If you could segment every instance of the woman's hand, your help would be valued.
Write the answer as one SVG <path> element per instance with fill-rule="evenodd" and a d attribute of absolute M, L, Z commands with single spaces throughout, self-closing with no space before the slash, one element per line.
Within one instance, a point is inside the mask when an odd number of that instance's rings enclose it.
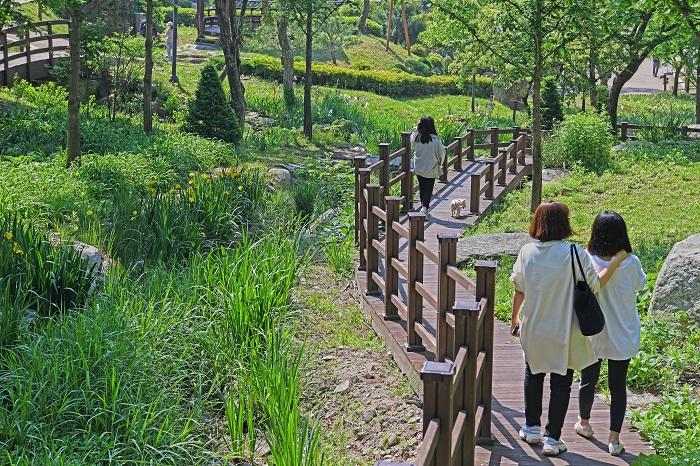
<path fill-rule="evenodd" d="M 621 250 L 617 252 L 613 258 L 613 260 L 618 261 L 616 262 L 620 263 L 626 259 L 629 255 L 627 251 L 625 250 Z"/>
<path fill-rule="evenodd" d="M 518 336 L 520 328 L 520 319 L 516 317 L 517 318 L 512 319 L 511 322 L 511 326 L 510 331 L 512 336 Z"/>

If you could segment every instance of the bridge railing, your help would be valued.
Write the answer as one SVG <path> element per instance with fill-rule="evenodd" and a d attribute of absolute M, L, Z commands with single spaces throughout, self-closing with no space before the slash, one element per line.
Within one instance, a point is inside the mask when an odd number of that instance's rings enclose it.
<path fill-rule="evenodd" d="M 24 58 L 25 76 L 27 80 L 32 80 L 32 66 L 33 58 L 40 54 L 48 53 L 48 61 L 49 65 L 53 64 L 55 52 L 67 49 L 69 43 L 55 43 L 59 39 L 69 39 L 68 33 L 57 31 L 68 27 L 69 22 L 65 20 L 50 20 L 15 26 L 0 31 L 0 45 L 2 53 L 0 60 L 0 70 L 2 70 L 2 85 L 8 86 L 10 82 L 11 62 Z"/>
<path fill-rule="evenodd" d="M 684 139 L 688 139 L 692 133 L 700 133 L 700 128 L 696 127 L 690 127 L 686 125 L 678 127 L 672 126 L 642 125 L 623 121 L 615 125 L 619 133 L 620 140 L 623 142 L 630 140 L 635 140 L 639 139 L 639 131 L 658 131 L 668 133 L 672 133 L 679 136 Z"/>

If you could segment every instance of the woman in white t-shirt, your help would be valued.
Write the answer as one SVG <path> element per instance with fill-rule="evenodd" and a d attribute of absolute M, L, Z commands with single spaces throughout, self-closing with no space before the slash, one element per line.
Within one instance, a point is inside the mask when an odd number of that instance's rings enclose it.
<path fill-rule="evenodd" d="M 602 359 L 608 359 L 608 383 L 611 395 L 610 418 L 610 433 L 608 443 L 609 452 L 617 457 L 625 450 L 618 440 L 626 411 L 626 385 L 627 371 L 631 358 L 638 353 L 640 346 L 640 322 L 636 307 L 636 292 L 645 286 L 647 279 L 638 258 L 630 254 L 620 265 L 606 287 L 599 291 L 597 297 L 605 317 L 605 326 L 602 332 L 589 338 L 599 361 L 582 370 L 579 397 L 580 420 L 575 427 L 578 434 L 590 439 L 594 433 L 589 421 Z M 601 270 L 609 266 L 611 257 L 619 250 L 632 251 L 624 219 L 618 213 L 607 211 L 599 214 L 593 223 L 591 237 L 586 250 L 596 269 Z"/>
<path fill-rule="evenodd" d="M 557 202 L 544 202 L 537 208 L 530 225 L 530 236 L 537 241 L 526 245 L 522 248 L 514 265 L 511 280 L 515 286 L 511 330 L 515 335 L 520 328 L 520 339 L 526 364 L 524 383 L 525 407 L 525 423 L 519 431 L 520 438 L 533 445 L 543 443 L 543 453 L 548 456 L 555 456 L 566 451 L 566 445 L 561 439 L 561 432 L 568 408 L 574 370 L 581 370 L 593 364 L 597 359 L 589 339 L 581 333 L 573 308 L 573 280 L 571 270 L 571 243 L 564 240 L 572 235 L 568 206 Z M 579 252 L 585 277 L 576 269 L 576 280 L 586 280 L 593 291 L 597 291 L 606 284 L 626 255 L 624 251 L 620 252 L 607 268 L 597 273 L 590 259 L 579 245 Z M 550 374 L 550 397 L 547 423 L 543 440 L 541 436 L 541 420 L 544 382 L 546 374 Z"/>

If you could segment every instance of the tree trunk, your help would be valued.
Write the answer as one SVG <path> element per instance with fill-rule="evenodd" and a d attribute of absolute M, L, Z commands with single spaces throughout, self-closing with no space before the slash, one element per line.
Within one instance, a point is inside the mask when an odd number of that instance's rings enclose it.
<path fill-rule="evenodd" d="M 69 44 L 70 66 L 69 84 L 68 107 L 67 153 L 67 166 L 71 165 L 79 159 L 81 151 L 80 134 L 80 72 L 81 62 L 80 58 L 81 40 L 81 23 L 82 19 L 79 11 L 70 10 Z"/>
<path fill-rule="evenodd" d="M 534 69 L 532 85 L 532 157 L 532 187 L 531 210 L 533 214 L 540 204 L 542 199 L 542 169 L 541 150 L 542 135 L 541 112 L 541 100 L 542 56 L 542 1 L 535 1 L 535 6 L 533 14 L 533 37 L 535 57 Z"/>
<path fill-rule="evenodd" d="M 690 71 L 688 66 L 686 64 L 685 70 L 684 87 L 685 92 L 689 95 L 690 89 Z"/>
<path fill-rule="evenodd" d="M 387 21 L 386 42 L 386 51 L 390 51 L 390 42 L 392 33 L 393 19 L 394 4 L 394 0 L 389 0 L 389 9 Z"/>
<path fill-rule="evenodd" d="M 695 109 L 695 123 L 700 125 L 700 63 L 696 67 L 695 95 L 695 100 L 696 104 Z"/>
<path fill-rule="evenodd" d="M 283 70 L 283 90 L 285 105 L 288 112 L 292 111 L 295 105 L 294 82 L 294 55 L 289 41 L 288 30 L 288 21 L 286 17 L 280 17 L 277 22 L 277 30 L 278 40 L 281 51 L 281 59 Z"/>
<path fill-rule="evenodd" d="M 240 18 L 236 15 L 235 3 L 231 0 L 215 0 L 216 11 L 220 30 L 220 38 L 225 60 L 227 77 L 229 82 L 230 98 L 231 105 L 236 115 L 241 129 L 243 129 L 245 122 L 246 105 L 245 96 L 245 90 L 241 80 L 240 63 L 241 24 L 243 19 L 242 16 L 248 1 L 244 0 Z"/>
<path fill-rule="evenodd" d="M 607 108 L 614 131 L 616 129 L 617 121 L 617 111 L 620 95 L 623 87 L 636 72 L 641 64 L 654 47 L 649 48 L 651 49 L 645 49 L 620 72 L 614 77 L 610 92 Z"/>
<path fill-rule="evenodd" d="M 471 94 L 471 112 L 475 114 L 476 104 L 475 92 L 476 78 L 476 72 L 472 73 Z"/>
<path fill-rule="evenodd" d="M 146 0 L 146 27 L 145 50 L 144 90 L 143 99 L 143 125 L 145 133 L 151 133 L 153 128 L 152 95 L 153 52 L 153 0 Z"/>
<path fill-rule="evenodd" d="M 370 0 L 364 0 L 363 5 L 363 9 L 357 26 L 360 33 L 364 35 L 368 34 L 367 20 L 369 16 L 370 12 Z"/>
<path fill-rule="evenodd" d="M 331 60 L 333 65 L 337 67 L 337 63 L 336 50 L 335 46 L 332 46 L 331 51 Z"/>
<path fill-rule="evenodd" d="M 407 53 L 410 58 L 411 54 L 411 47 L 410 36 L 408 26 L 408 21 L 406 8 L 406 4 L 405 0 L 404 0 L 402 6 L 402 20 L 405 40 Z"/>
<path fill-rule="evenodd" d="M 674 76 L 674 80 L 673 89 L 672 93 L 674 97 L 678 97 L 678 91 L 679 85 L 680 75 L 682 68 L 682 64 L 681 64 L 675 69 Z"/>
<path fill-rule="evenodd" d="M 311 93 L 312 85 L 313 33 L 313 6 L 311 1 L 307 0 L 306 23 L 305 68 L 304 95 L 303 108 L 304 106 L 304 134 L 307 139 L 311 140 L 313 135 L 312 122 Z"/>
<path fill-rule="evenodd" d="M 597 84 L 596 71 L 597 53 L 594 49 L 593 45 L 589 53 L 588 76 L 588 83 L 590 100 L 590 104 L 593 109 L 598 109 Z"/>

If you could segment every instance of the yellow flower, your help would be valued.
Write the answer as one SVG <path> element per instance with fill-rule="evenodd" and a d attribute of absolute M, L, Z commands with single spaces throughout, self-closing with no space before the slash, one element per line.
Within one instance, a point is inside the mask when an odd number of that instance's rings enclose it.
<path fill-rule="evenodd" d="M 209 175 L 205 173 L 205 174 L 202 175 L 202 179 L 207 180 L 211 179 L 210 178 L 210 176 Z"/>
<path fill-rule="evenodd" d="M 188 183 L 188 185 L 192 185 L 193 184 L 193 180 L 189 180 Z"/>
<path fill-rule="evenodd" d="M 194 172 L 190 172 L 189 175 L 190 179 L 191 178 L 195 177 L 195 173 Z"/>
<path fill-rule="evenodd" d="M 86 216 L 90 217 L 90 216 L 94 215 L 94 214 L 93 210 L 89 209 L 86 212 Z"/>
<path fill-rule="evenodd" d="M 181 189 L 181 186 L 178 182 L 175 186 L 175 189 Z"/>
<path fill-rule="evenodd" d="M 231 194 L 230 191 L 224 191 L 224 195 L 228 196 L 229 195 Z"/>
<path fill-rule="evenodd" d="M 245 188 L 241 185 L 239 185 L 238 188 L 238 190 L 242 192 L 244 189 Z"/>
<path fill-rule="evenodd" d="M 194 203 L 195 200 L 194 197 L 189 197 L 188 200 L 190 203 Z"/>
<path fill-rule="evenodd" d="M 9 241 L 10 240 L 13 238 L 13 233 L 9 231 L 8 231 L 4 233 L 4 238 Z"/>
<path fill-rule="evenodd" d="M 135 210 L 132 212 L 132 216 L 135 217 L 138 215 L 138 211 Z"/>
<path fill-rule="evenodd" d="M 24 252 L 18 244 L 19 243 L 14 242 L 12 250 L 16 255 L 20 255 L 24 254 Z"/>
<path fill-rule="evenodd" d="M 152 187 L 151 188 L 150 186 L 149 191 L 151 194 L 155 194 L 156 193 L 156 189 Z"/>

